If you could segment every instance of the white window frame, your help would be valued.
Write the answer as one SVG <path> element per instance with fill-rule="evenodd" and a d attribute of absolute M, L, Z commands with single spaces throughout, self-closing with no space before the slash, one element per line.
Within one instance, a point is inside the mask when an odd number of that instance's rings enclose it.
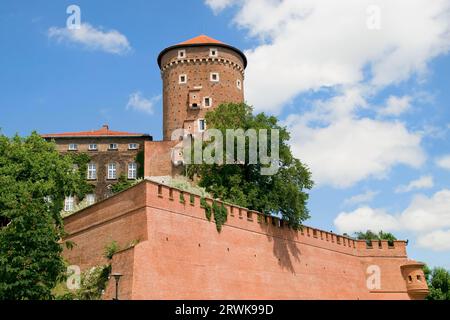
<path fill-rule="evenodd" d="M 204 108 L 208 108 L 212 107 L 212 98 L 208 96 L 209 97 L 203 97 L 203 106 Z M 209 99 L 209 103 L 208 107 L 206 104 L 206 100 Z"/>
<path fill-rule="evenodd" d="M 70 151 L 74 151 L 78 150 L 78 144 L 72 143 L 68 145 L 68 150 Z"/>
<path fill-rule="evenodd" d="M 198 131 L 200 132 L 204 132 L 206 129 L 206 120 L 204 119 L 198 119 Z M 204 123 L 204 127 L 205 128 L 201 129 L 201 125 L 202 121 Z"/>
<path fill-rule="evenodd" d="M 75 200 L 73 196 L 69 196 L 65 198 L 64 205 L 64 211 L 67 212 L 73 211 L 75 206 Z"/>
<path fill-rule="evenodd" d="M 129 143 L 128 145 L 128 149 L 131 150 L 135 150 L 139 149 L 139 144 L 135 143 Z"/>
<path fill-rule="evenodd" d="M 99 150 L 98 149 L 98 145 L 96 144 L 89 144 L 88 149 L 88 150 L 93 151 Z"/>
<path fill-rule="evenodd" d="M 212 57 L 218 57 L 218 49 L 216 48 L 210 48 L 210 51 L 209 56 Z M 215 53 L 216 54 L 213 54 L 213 50 Z"/>
<path fill-rule="evenodd" d="M 242 88 L 242 83 L 240 79 L 237 79 L 236 81 L 236 85 L 239 90 L 243 89 Z"/>
<path fill-rule="evenodd" d="M 184 49 L 180 49 L 182 50 L 178 50 L 178 54 L 177 58 L 179 59 L 183 59 L 186 58 L 186 50 Z"/>
<path fill-rule="evenodd" d="M 117 179 L 117 164 L 115 163 L 109 163 L 108 165 L 107 172 L 107 176 L 108 180 L 113 180 Z"/>
<path fill-rule="evenodd" d="M 210 81 L 213 82 L 219 82 L 220 80 L 220 76 L 218 72 L 211 72 L 210 75 Z M 218 78 L 214 80 L 213 77 L 215 74 L 217 77 Z"/>
<path fill-rule="evenodd" d="M 88 164 L 88 168 L 87 179 L 90 180 L 96 180 L 97 178 L 97 167 L 95 163 L 90 163 Z"/>
<path fill-rule="evenodd" d="M 185 74 L 180 74 L 179 77 L 179 84 L 186 84 L 187 82 L 187 75 Z M 184 81 L 182 81 L 182 77 L 184 77 Z"/>
<path fill-rule="evenodd" d="M 108 146 L 108 150 L 118 150 L 118 144 L 116 143 L 110 143 Z M 116 147 L 111 147 L 111 146 L 115 146 Z"/>
<path fill-rule="evenodd" d="M 91 205 L 95 203 L 96 202 L 96 198 L 95 194 L 87 194 L 86 197 L 86 201 L 87 205 Z"/>
<path fill-rule="evenodd" d="M 128 179 L 136 179 L 137 177 L 137 163 L 133 162 L 128 164 Z"/>

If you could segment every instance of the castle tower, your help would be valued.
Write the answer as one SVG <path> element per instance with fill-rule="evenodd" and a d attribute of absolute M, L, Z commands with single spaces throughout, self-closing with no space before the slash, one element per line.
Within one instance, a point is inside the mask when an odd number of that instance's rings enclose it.
<path fill-rule="evenodd" d="M 163 140 L 171 140 L 171 135 L 174 130 L 183 128 L 192 133 L 201 132 L 207 127 L 204 119 L 206 112 L 223 103 L 230 102 L 239 103 L 244 101 L 244 70 L 247 64 L 246 56 L 238 49 L 207 36 L 202 35 L 162 50 L 158 57 L 158 64 L 160 68 L 163 82 Z"/>

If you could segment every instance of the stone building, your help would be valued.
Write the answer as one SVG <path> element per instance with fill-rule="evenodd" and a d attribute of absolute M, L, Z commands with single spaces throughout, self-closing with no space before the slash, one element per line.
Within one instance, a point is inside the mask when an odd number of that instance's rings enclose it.
<path fill-rule="evenodd" d="M 119 177 L 123 175 L 129 180 L 135 180 L 138 176 L 141 164 L 137 160 L 138 154 L 141 153 L 143 159 L 145 142 L 153 140 L 151 136 L 147 134 L 116 131 L 111 130 L 105 125 L 98 130 L 75 132 L 70 132 L 41 135 L 48 141 L 55 141 L 58 151 L 63 154 L 70 153 L 83 153 L 88 154 L 91 160 L 88 165 L 86 176 L 87 181 L 94 186 L 94 192 L 86 197 L 88 203 L 91 204 L 95 202 L 106 198 L 111 195 L 110 187 L 118 181 Z M 68 196 L 65 205 L 65 211 L 71 211 L 78 200 Z"/>

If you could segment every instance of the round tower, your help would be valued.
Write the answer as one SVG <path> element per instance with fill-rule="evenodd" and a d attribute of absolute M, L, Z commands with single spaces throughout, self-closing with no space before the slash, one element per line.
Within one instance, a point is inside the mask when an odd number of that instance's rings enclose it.
<path fill-rule="evenodd" d="M 244 101 L 244 72 L 247 62 L 245 55 L 238 49 L 207 36 L 202 35 L 162 50 L 158 57 L 158 64 L 160 68 L 163 82 L 163 134 L 164 140 L 171 140 L 171 135 L 174 130 L 183 128 L 192 133 L 201 132 L 206 129 L 205 114 L 218 105 L 229 102 L 239 103 Z"/>

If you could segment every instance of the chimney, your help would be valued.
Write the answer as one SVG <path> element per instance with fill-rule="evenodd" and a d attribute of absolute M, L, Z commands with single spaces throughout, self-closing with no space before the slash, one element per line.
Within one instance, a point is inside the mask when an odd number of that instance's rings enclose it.
<path fill-rule="evenodd" d="M 105 123 L 102 127 L 102 129 L 109 130 L 109 126 L 106 124 Z"/>

